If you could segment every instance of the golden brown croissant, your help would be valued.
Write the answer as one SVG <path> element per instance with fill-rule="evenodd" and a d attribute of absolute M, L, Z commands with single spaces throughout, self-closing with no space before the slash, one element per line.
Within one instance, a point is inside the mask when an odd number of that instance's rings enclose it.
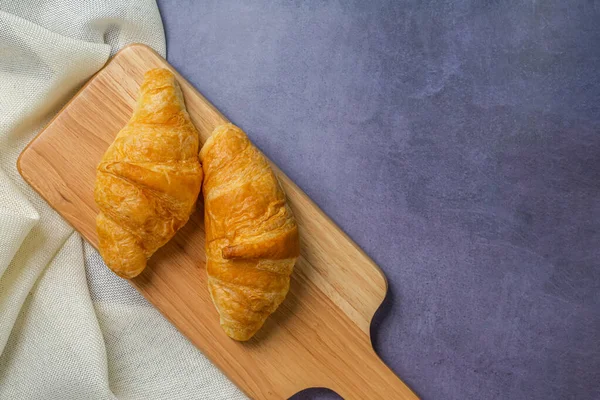
<path fill-rule="evenodd" d="M 127 124 L 119 133 L 104 155 L 97 169 L 94 197 L 100 211 L 96 220 L 100 252 L 106 263 L 115 273 L 124 278 L 136 277 L 145 267 L 148 259 L 157 249 L 165 244 L 187 221 L 194 208 L 202 184 L 202 170 L 198 158 L 199 138 L 186 110 L 182 94 L 173 74 L 164 68 L 147 71 L 140 89 L 140 93 L 133 115 Z"/>
<path fill-rule="evenodd" d="M 266 319 L 283 301 L 289 289 L 290 275 L 299 253 L 299 239 L 297 225 L 282 188 L 267 161 L 257 148 L 253 146 L 243 131 L 231 124 L 217 127 L 200 152 L 205 177 L 203 191 L 204 196 L 208 285 L 212 299 L 220 315 L 220 323 L 227 335 L 236 340 L 249 340 L 260 328 Z"/>

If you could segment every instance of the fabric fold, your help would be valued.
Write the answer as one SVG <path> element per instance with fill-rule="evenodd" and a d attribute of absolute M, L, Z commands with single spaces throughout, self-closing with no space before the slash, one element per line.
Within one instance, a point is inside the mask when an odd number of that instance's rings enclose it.
<path fill-rule="evenodd" d="M 18 189 L 6 175 L 0 169 L 0 187 L 8 192 L 13 193 L 13 196 L 7 197 L 0 205 L 0 278 L 10 263 L 25 238 L 33 227 L 38 223 L 40 216 L 24 195 Z"/>
<path fill-rule="evenodd" d="M 71 268 L 80 263 L 83 257 L 80 236 L 74 233 L 68 239 L 37 283 L 22 308 L 22 315 L 14 326 L 7 346 L 11 350 L 0 358 L 0 398 L 15 399 L 51 398 L 74 399 L 110 399 L 115 398 L 109 386 L 106 352 L 100 326 L 96 321 L 95 314 L 87 287 L 84 268 Z M 57 294 L 62 297 L 73 301 L 61 301 Z M 15 368 L 19 366 L 27 368 Z"/>
<path fill-rule="evenodd" d="M 0 398 L 37 399 L 149 399 L 154 398 L 187 399 L 192 398 L 237 399 L 245 398 L 238 389 L 127 283 L 110 272 L 94 249 L 85 243 L 85 259 L 80 236 L 20 177 L 16 167 L 18 155 L 70 97 L 122 47 L 133 42 L 145 43 L 165 56 L 164 32 L 155 0 L 6 0 L 0 2 Z"/>

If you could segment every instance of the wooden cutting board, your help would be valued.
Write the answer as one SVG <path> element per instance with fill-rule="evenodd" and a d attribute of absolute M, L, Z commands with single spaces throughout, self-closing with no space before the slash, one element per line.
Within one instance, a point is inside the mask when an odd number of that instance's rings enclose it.
<path fill-rule="evenodd" d="M 152 303 L 247 395 L 257 399 L 283 399 L 309 387 L 328 387 L 347 399 L 416 399 L 415 394 L 381 361 L 372 348 L 369 330 L 371 319 L 385 297 L 387 285 L 384 275 L 374 262 L 350 239 L 287 177 L 275 167 L 294 210 L 302 237 L 301 254 L 292 277 L 291 288 L 286 300 L 251 341 L 242 343 L 230 340 L 220 328 L 218 315 L 210 299 L 206 282 L 202 204 L 198 203 L 198 210 L 175 237 L 152 257 L 146 270 L 130 282 Z M 95 227 L 96 206 L 93 199 L 95 169 L 106 149 L 130 117 L 144 72 L 154 67 L 166 67 L 174 72 L 182 88 L 189 113 L 199 132 L 202 143 L 208 138 L 214 127 L 228 120 L 160 56 L 147 46 L 135 44 L 120 50 L 75 96 L 23 152 L 18 161 L 18 168 L 24 179 L 58 212 L 96 248 L 97 242 Z"/>

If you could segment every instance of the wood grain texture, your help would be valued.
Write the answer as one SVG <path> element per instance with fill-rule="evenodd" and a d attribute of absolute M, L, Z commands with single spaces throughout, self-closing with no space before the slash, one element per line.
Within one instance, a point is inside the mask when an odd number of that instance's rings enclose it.
<path fill-rule="evenodd" d="M 145 272 L 130 282 L 236 384 L 250 397 L 258 399 L 282 399 L 308 387 L 328 387 L 347 399 L 417 399 L 415 395 L 379 358 L 372 349 L 369 333 L 370 322 L 386 293 L 387 283 L 380 269 L 288 178 L 274 166 L 288 196 L 301 232 L 301 254 L 292 277 L 290 292 L 284 302 L 251 341 L 242 344 L 229 339 L 219 326 L 219 318 L 207 291 L 201 200 L 198 210 L 172 240 L 152 257 Z M 144 45 L 131 45 L 120 52 L 88 82 L 24 151 L 19 158 L 18 167 L 23 178 L 93 245 L 98 246 L 94 220 L 98 210 L 92 197 L 97 164 L 108 146 L 130 117 L 144 72 L 155 67 L 169 68 L 174 72 L 182 88 L 189 113 L 199 132 L 202 144 L 215 127 L 228 120 L 155 52 Z"/>

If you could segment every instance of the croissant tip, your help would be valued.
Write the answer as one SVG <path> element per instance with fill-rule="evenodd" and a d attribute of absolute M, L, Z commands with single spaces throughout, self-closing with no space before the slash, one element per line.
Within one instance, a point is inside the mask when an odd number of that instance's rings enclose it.
<path fill-rule="evenodd" d="M 122 271 L 118 271 L 112 270 L 116 275 L 124 279 L 128 279 L 129 280 L 134 278 L 138 276 L 142 271 L 137 271 L 130 273 L 129 273 Z"/>
<path fill-rule="evenodd" d="M 131 264 L 125 265 L 121 264 L 117 266 L 112 262 L 107 260 L 107 258 L 104 258 L 106 264 L 111 271 L 121 278 L 130 280 L 136 277 L 142 273 L 146 267 L 148 263 L 136 263 L 139 265 L 132 266 Z"/>
<path fill-rule="evenodd" d="M 169 70 L 165 68 L 155 68 L 149 70 L 144 73 L 144 78 L 146 79 L 151 76 L 156 75 L 163 75 L 173 76 L 173 73 Z"/>
<path fill-rule="evenodd" d="M 221 323 L 221 326 L 225 333 L 232 339 L 240 342 L 244 342 L 250 340 L 256 333 L 260 329 L 245 329 L 233 328 L 225 324 Z"/>

